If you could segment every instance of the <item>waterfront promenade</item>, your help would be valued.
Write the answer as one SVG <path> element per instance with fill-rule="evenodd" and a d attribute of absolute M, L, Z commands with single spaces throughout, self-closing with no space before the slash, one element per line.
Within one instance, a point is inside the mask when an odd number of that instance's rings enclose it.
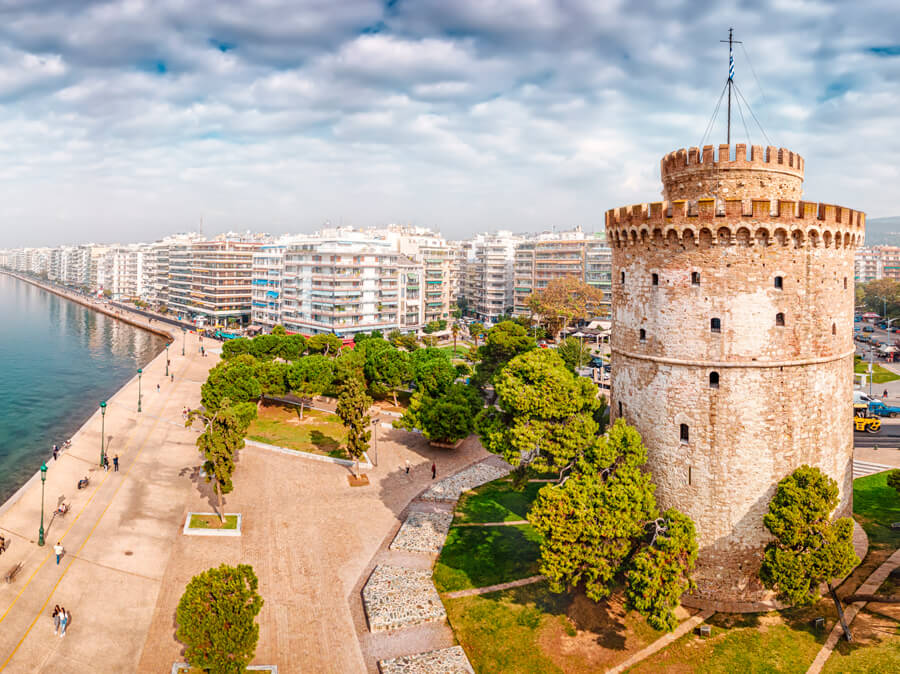
<path fill-rule="evenodd" d="M 187 582 L 195 574 L 222 563 L 249 563 L 255 568 L 265 603 L 259 616 L 260 638 L 253 664 L 276 664 L 280 673 L 376 671 L 368 646 L 360 590 L 375 557 L 401 523 L 399 518 L 410 501 L 431 483 L 430 461 L 436 460 L 439 479 L 488 454 L 473 437 L 454 451 L 432 449 L 421 436 L 385 427 L 379 428 L 378 466 L 369 470 L 370 487 L 349 488 L 346 468 L 251 447 L 241 450 L 234 477 L 235 491 L 226 496 L 226 511 L 243 513 L 243 534 L 240 538 L 184 537 L 182 528 L 187 511 L 210 511 L 211 490 L 199 475 L 201 460 L 195 445 L 197 432 L 183 428 L 182 407 L 199 405 L 200 386 L 218 359 L 214 350 L 204 359 L 198 352 L 198 336 L 188 333 L 186 356 L 181 357 L 181 334 L 169 350 L 176 381 L 165 381 L 165 351 L 143 370 L 143 413 L 137 414 L 137 379 L 131 381 L 110 400 L 105 422 L 110 454 L 120 456 L 120 473 L 99 470 L 101 420 L 98 412 L 86 423 L 57 462 L 49 461 L 46 488 L 46 546 L 35 545 L 40 519 L 40 480 L 27 484 L 18 500 L 0 511 L 0 531 L 13 542 L 0 557 L 0 575 L 19 560 L 25 567 L 11 585 L 0 581 L 0 672 L 74 673 L 169 672 L 173 663 L 182 660 L 183 647 L 175 638 L 174 610 Z M 74 616 L 66 638 L 54 637 L 51 613 L 55 603 L 66 607 Z M 62 495 L 72 506 L 70 513 L 51 522 L 49 515 Z M 57 567 L 51 546 L 60 539 L 67 553 Z M 417 653 L 417 643 L 397 643 L 398 652 Z M 91 481 L 88 490 L 76 490 L 77 479 L 88 475 Z M 408 476 L 403 468 L 408 459 L 412 467 Z M 207 350 L 219 345 L 204 339 Z"/>

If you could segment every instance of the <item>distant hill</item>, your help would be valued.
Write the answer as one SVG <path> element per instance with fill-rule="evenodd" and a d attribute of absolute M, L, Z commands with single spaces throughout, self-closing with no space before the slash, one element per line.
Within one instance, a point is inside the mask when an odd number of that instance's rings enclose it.
<path fill-rule="evenodd" d="M 866 220 L 865 246 L 884 245 L 896 245 L 900 246 L 900 216 L 891 216 L 893 217 L 874 218 Z"/>

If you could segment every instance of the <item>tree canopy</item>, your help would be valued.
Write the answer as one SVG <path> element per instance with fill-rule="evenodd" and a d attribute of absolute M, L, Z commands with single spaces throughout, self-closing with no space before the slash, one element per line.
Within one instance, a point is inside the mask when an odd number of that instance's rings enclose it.
<path fill-rule="evenodd" d="M 251 565 L 241 564 L 235 567 L 223 564 L 217 568 L 212 568 L 193 577 L 186 587 L 176 610 L 177 638 L 186 645 L 185 658 L 192 667 L 225 674 L 242 674 L 254 656 L 259 636 L 259 627 L 255 620 L 264 603 L 258 592 L 258 580 Z"/>
<path fill-rule="evenodd" d="M 393 395 L 394 404 L 397 405 L 397 389 L 407 384 L 412 378 L 413 371 L 409 354 L 404 351 L 400 351 L 385 341 L 381 341 L 386 347 L 372 350 L 366 349 L 364 372 L 370 390 L 374 396 L 382 397 L 389 392 Z"/>
<path fill-rule="evenodd" d="M 306 341 L 307 351 L 312 354 L 322 354 L 333 358 L 337 356 L 343 347 L 343 341 L 335 335 L 331 334 L 315 334 Z"/>
<path fill-rule="evenodd" d="M 857 285 L 857 301 L 869 311 L 890 317 L 900 316 L 900 280 L 888 278 L 884 278 Z"/>
<path fill-rule="evenodd" d="M 501 455 L 513 466 L 530 465 L 539 471 L 560 470 L 598 441 L 599 425 L 594 415 L 604 407 L 596 386 L 585 378 L 575 377 L 557 354 L 550 350 L 537 349 L 515 356 L 494 378 L 499 407 L 487 407 L 478 418 L 478 428 L 483 444 L 488 450 Z"/>
<path fill-rule="evenodd" d="M 301 398 L 313 397 L 324 393 L 332 384 L 335 374 L 335 361 L 323 355 L 315 354 L 303 358 L 290 365 L 287 371 L 287 383 L 291 391 Z M 303 415 L 303 404 L 301 399 L 301 419 Z"/>
<path fill-rule="evenodd" d="M 523 326 L 513 321 L 504 321 L 491 328 L 487 333 L 484 344 L 478 348 L 478 356 L 480 360 L 475 369 L 475 379 L 481 385 L 489 383 L 500 369 L 516 356 L 536 348 L 536 342 Z"/>
<path fill-rule="evenodd" d="M 413 379 L 418 391 L 422 391 L 427 396 L 433 398 L 441 396 L 450 386 L 456 378 L 456 370 L 452 363 L 450 355 L 446 352 L 434 347 L 426 347 L 413 352 L 410 357 Z"/>
<path fill-rule="evenodd" d="M 564 361 L 569 369 L 574 371 L 576 367 L 582 367 L 590 364 L 591 354 L 591 350 L 589 344 L 584 343 L 585 340 L 570 336 L 563 339 L 558 346 L 556 350 L 558 354 Z"/>
<path fill-rule="evenodd" d="M 348 433 L 346 448 L 348 453 L 356 462 L 356 473 L 359 477 L 359 460 L 367 450 L 371 434 L 370 425 L 371 421 L 368 412 L 373 400 L 365 393 L 364 384 L 359 379 L 351 379 L 341 387 L 336 408 L 336 413 L 341 419 L 347 429 Z"/>
<path fill-rule="evenodd" d="M 886 479 L 887 485 L 897 491 L 898 495 L 900 495 L 900 469 L 896 469 L 889 471 Z"/>
<path fill-rule="evenodd" d="M 453 443 L 470 435 L 475 429 L 475 419 L 482 406 L 482 398 L 474 387 L 454 382 L 445 393 L 437 398 L 432 398 L 418 391 L 414 394 L 407 409 L 402 417 L 394 423 L 395 427 L 404 428 L 408 430 L 419 429 L 427 439 L 439 442 Z"/>
<path fill-rule="evenodd" d="M 775 538 L 766 548 L 759 577 L 766 587 L 777 591 L 781 598 L 796 606 L 809 606 L 820 599 L 820 585 L 847 575 L 859 562 L 852 544 L 853 524 L 849 516 L 831 521 L 831 516 L 838 504 L 839 490 L 836 482 L 817 468 L 803 465 L 778 483 L 763 522 Z"/>
<path fill-rule="evenodd" d="M 256 375 L 257 360 L 249 354 L 243 354 L 234 357 L 230 360 L 220 362 L 210 370 L 206 381 L 201 387 L 201 399 L 204 406 L 210 413 L 219 409 L 224 399 L 234 403 L 245 402 L 258 399 L 261 394 L 261 387 Z"/>
<path fill-rule="evenodd" d="M 658 514 L 651 475 L 642 469 L 646 459 L 646 450 L 637 431 L 618 419 L 606 436 L 594 437 L 572 460 L 561 483 L 542 488 L 527 518 L 541 535 L 541 573 L 547 577 L 552 591 L 561 592 L 583 587 L 587 597 L 596 602 L 607 598 L 616 582 L 625 581 L 627 604 L 647 617 L 650 624 L 659 629 L 673 629 L 677 623 L 673 613 L 679 597 L 693 585 L 690 577 L 697 555 L 694 527 L 690 519 L 674 510 Z"/>
<path fill-rule="evenodd" d="M 602 311 L 603 291 L 575 276 L 565 276 L 550 281 L 545 289 L 532 293 L 528 300 L 528 305 L 532 312 L 538 315 L 542 324 L 546 327 L 549 334 L 556 336 L 570 324 L 599 315 Z"/>

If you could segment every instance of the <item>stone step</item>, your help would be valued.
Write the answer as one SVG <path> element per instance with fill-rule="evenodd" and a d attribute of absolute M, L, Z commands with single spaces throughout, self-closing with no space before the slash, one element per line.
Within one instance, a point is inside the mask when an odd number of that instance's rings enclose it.
<path fill-rule="evenodd" d="M 426 553 L 438 553 L 442 548 L 454 516 L 452 512 L 426 512 L 412 511 L 407 517 L 389 547 L 392 550 Z"/>
<path fill-rule="evenodd" d="M 446 620 L 446 612 L 437 591 L 432 582 L 430 569 L 416 569 L 390 565 L 377 565 L 363 588 L 363 602 L 370 628 L 372 632 L 400 629 L 429 622 Z"/>
<path fill-rule="evenodd" d="M 379 661 L 378 666 L 382 674 L 474 674 L 474 671 L 462 647 L 457 645 L 452 647 Z"/>

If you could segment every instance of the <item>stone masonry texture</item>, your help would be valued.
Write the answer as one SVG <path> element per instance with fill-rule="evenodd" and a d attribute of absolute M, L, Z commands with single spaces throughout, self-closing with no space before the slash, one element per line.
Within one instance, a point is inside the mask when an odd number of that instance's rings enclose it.
<path fill-rule="evenodd" d="M 763 600 L 769 597 L 757 578 L 763 548 L 770 538 L 762 520 L 778 481 L 804 463 L 817 467 L 836 480 L 842 493 L 837 516 L 851 514 L 853 315 L 853 258 L 864 236 L 864 214 L 844 208 L 800 201 L 803 159 L 788 150 L 753 148 L 751 161 L 746 159 L 746 147 L 738 144 L 734 161 L 727 145 L 719 149 L 720 162 L 713 162 L 712 148 L 673 152 L 661 160 L 665 195 L 677 200 L 615 209 L 607 212 L 607 236 L 613 249 L 612 354 L 611 417 L 623 416 L 642 433 L 661 508 L 675 507 L 690 516 L 697 526 L 700 552 L 696 575 L 698 597 L 726 602 Z"/>

